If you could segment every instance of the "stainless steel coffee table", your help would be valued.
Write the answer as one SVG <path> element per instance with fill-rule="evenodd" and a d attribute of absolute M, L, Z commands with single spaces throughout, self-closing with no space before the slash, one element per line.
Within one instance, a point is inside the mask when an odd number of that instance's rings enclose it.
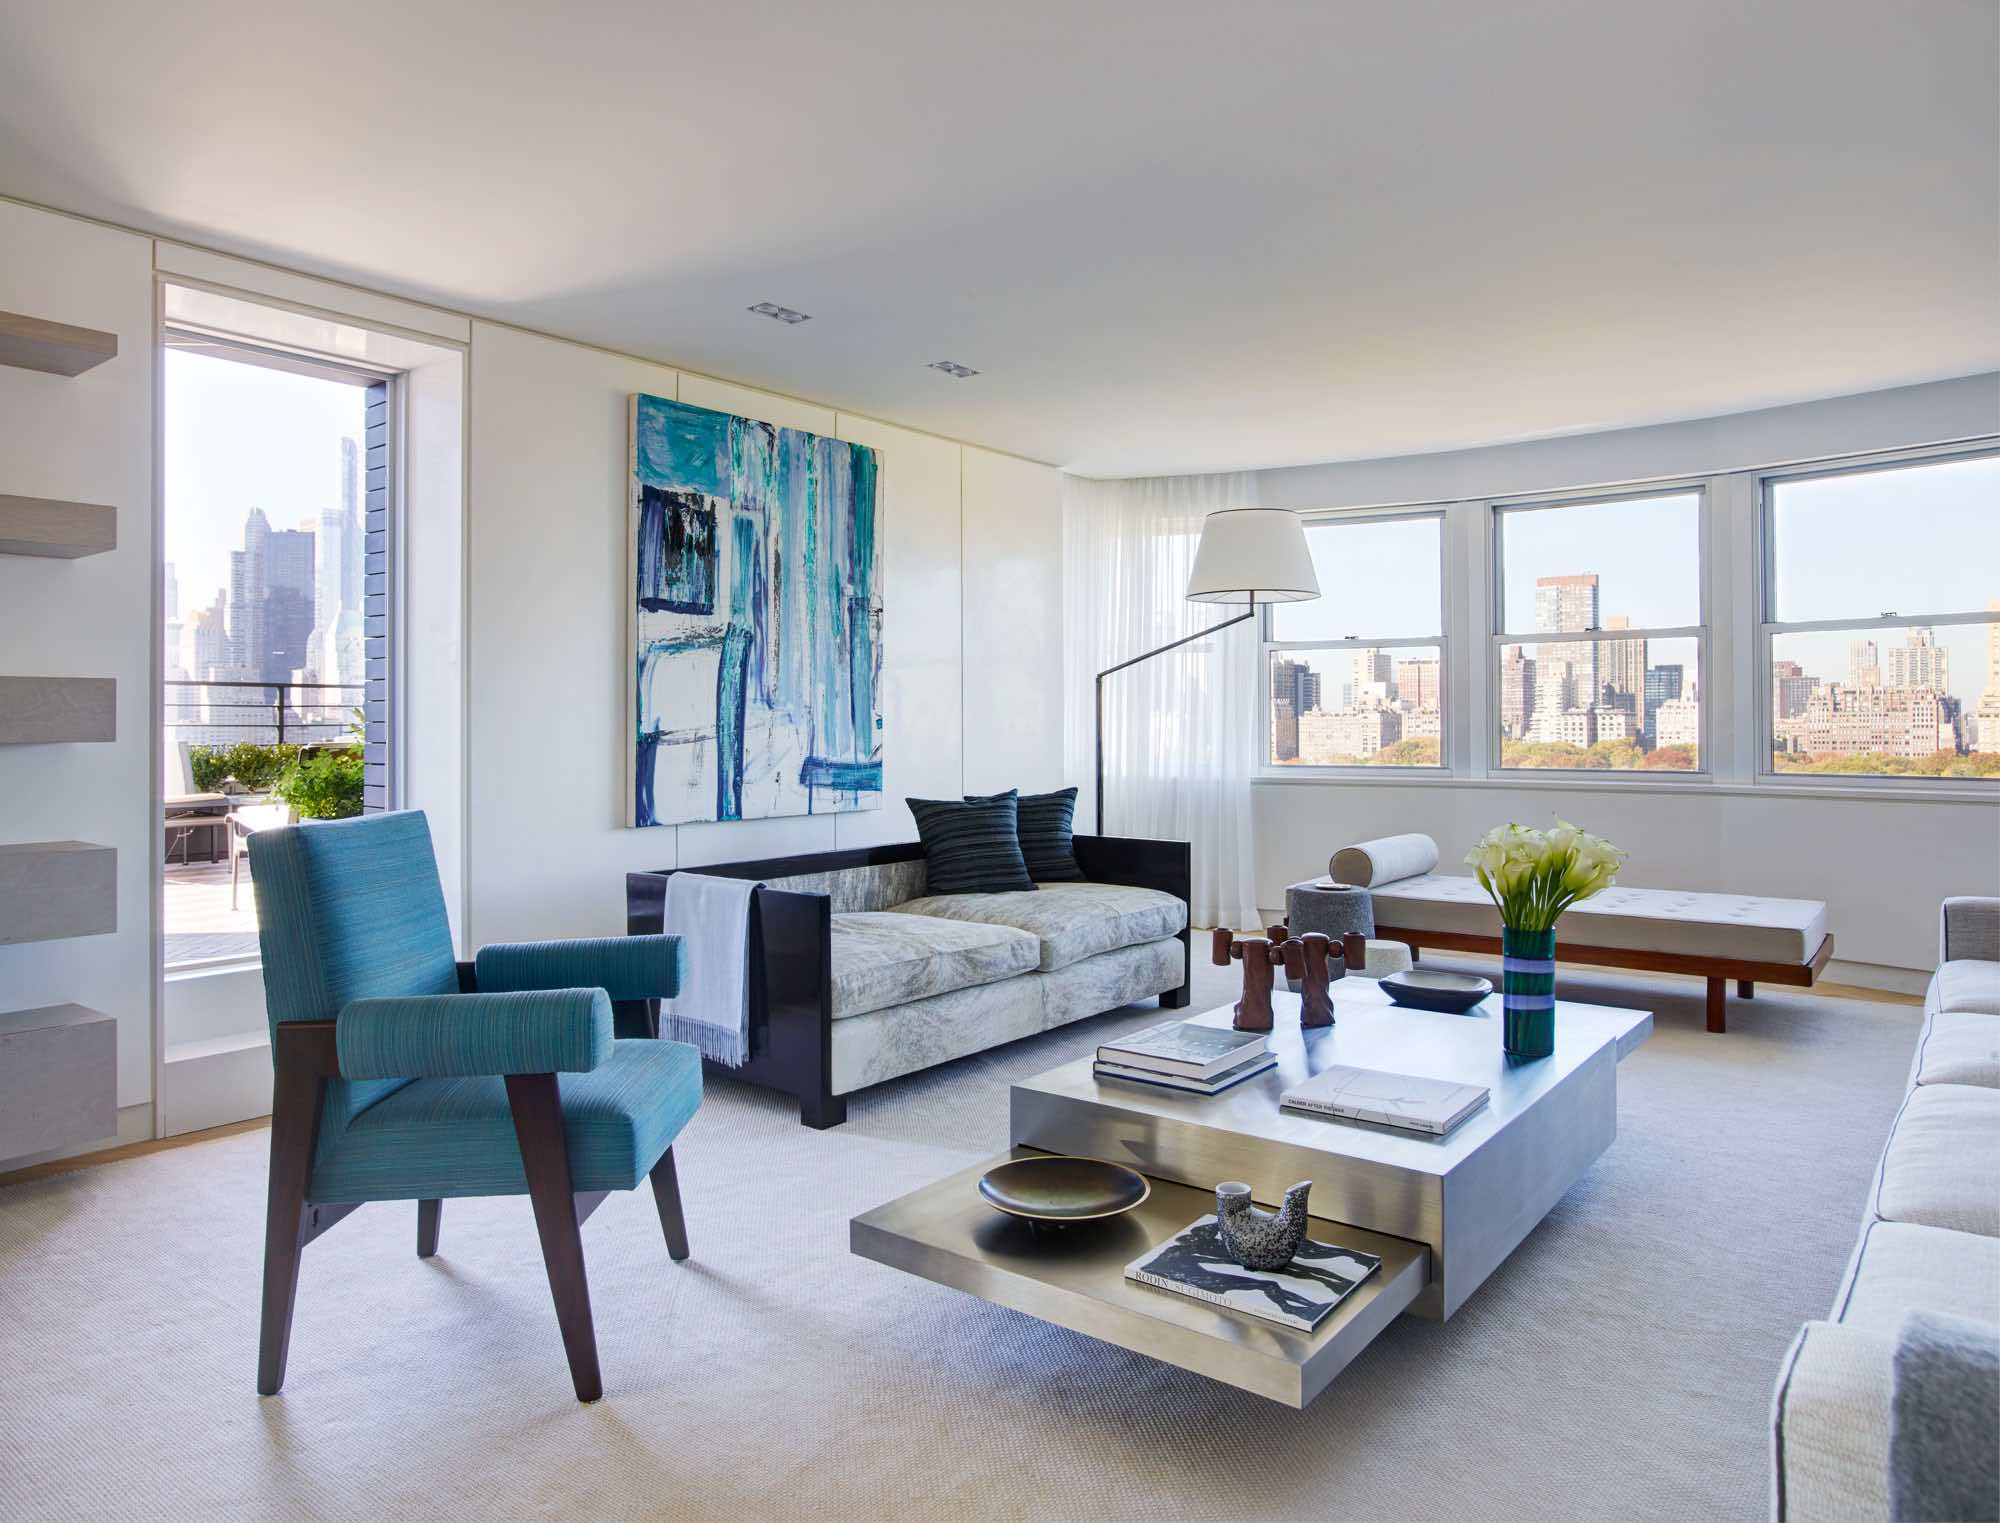
<path fill-rule="evenodd" d="M 1335 984 L 1336 1026 L 1302 1034 L 1294 995 L 1276 994 L 1278 1068 L 1212 1098 L 1095 1081 L 1087 1057 L 1012 1087 L 1011 1151 L 862 1214 L 850 1224 L 854 1253 L 1294 1406 L 1304 1406 L 1403 1309 L 1436 1319 L 1451 1315 L 1615 1138 L 1616 1064 L 1651 1032 L 1649 1013 L 1559 1001 L 1556 1053 L 1533 1063 L 1512 1063 L 1501 1054 L 1497 996 L 1469 1016 L 1450 1016 L 1393 1007 L 1372 981 L 1350 977 Z M 1310 1177 L 1313 1236 L 1380 1255 L 1384 1265 L 1310 1337 L 1123 1279 L 1124 1266 L 1213 1208 L 1212 1186 L 1226 1179 L 1246 1180 L 1259 1200 L 1273 1205 L 1288 1185 Z M 1280 1111 L 1281 1091 L 1334 1062 L 1482 1083 L 1493 1092 L 1489 1104 L 1445 1139 L 1434 1139 Z M 987 1208 L 973 1186 L 985 1168 L 1030 1151 L 1072 1153 L 1127 1163 L 1156 1182 L 1148 1202 L 1116 1221 L 1038 1233 Z M 1223 1006 L 1193 1019 L 1226 1026 L 1231 1010 Z"/>

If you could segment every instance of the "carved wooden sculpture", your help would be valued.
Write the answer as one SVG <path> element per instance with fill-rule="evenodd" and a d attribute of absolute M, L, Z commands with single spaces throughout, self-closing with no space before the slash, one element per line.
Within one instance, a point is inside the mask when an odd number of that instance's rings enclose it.
<path fill-rule="evenodd" d="M 1301 1027 L 1307 1029 L 1329 1027 L 1335 1024 L 1329 989 L 1333 943 L 1326 934 L 1308 931 L 1299 937 L 1289 938 L 1280 944 L 1288 975 L 1299 984 L 1301 995 Z"/>
<path fill-rule="evenodd" d="M 1285 957 L 1278 944 L 1264 936 L 1235 937 L 1229 928 L 1216 927 L 1212 936 L 1212 958 L 1217 966 L 1227 966 L 1232 959 L 1243 963 L 1243 995 L 1234 1008 L 1233 1029 L 1267 1033 L 1273 1029 L 1274 1019 L 1271 1001 L 1275 968 Z"/>

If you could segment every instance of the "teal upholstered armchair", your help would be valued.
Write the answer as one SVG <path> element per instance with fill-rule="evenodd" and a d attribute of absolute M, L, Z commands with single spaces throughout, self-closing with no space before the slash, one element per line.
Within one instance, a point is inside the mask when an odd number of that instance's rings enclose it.
<path fill-rule="evenodd" d="M 470 965 L 455 961 L 428 827 L 420 811 L 262 831 L 250 840 L 275 1075 L 258 1390 L 271 1395 L 282 1386 L 302 1248 L 364 1202 L 417 1200 L 417 1255 L 436 1253 L 444 1198 L 529 1194 L 578 1398 L 590 1402 L 602 1394 L 579 1227 L 605 1195 L 650 1180 L 671 1257 L 688 1256 L 671 1143 L 701 1102 L 701 1064 L 695 1047 L 654 1037 L 647 1001 L 678 992 L 680 941 L 663 935 L 486 947 Z"/>

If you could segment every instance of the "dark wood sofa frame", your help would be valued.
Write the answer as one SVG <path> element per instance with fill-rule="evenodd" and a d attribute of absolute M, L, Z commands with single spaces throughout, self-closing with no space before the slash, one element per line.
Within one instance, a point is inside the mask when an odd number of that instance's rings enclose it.
<path fill-rule="evenodd" d="M 740 1069 L 705 1063 L 706 1070 L 797 1097 L 804 1126 L 824 1130 L 846 1121 L 847 1098 L 831 1091 L 832 986 L 831 963 L 831 899 L 828 895 L 762 888 L 754 895 L 749 952 L 750 1057 Z M 1079 835 L 1074 838 L 1075 857 L 1088 881 L 1157 889 L 1188 902 L 1191 891 L 1191 848 L 1184 842 Z M 732 863 L 691 865 L 687 870 L 715 876 L 767 880 L 922 859 L 921 843 L 909 842 L 839 851 Z M 674 870 L 627 873 L 627 934 L 650 934 L 662 931 L 665 887 Z M 1183 1008 L 1189 1003 L 1189 931 L 1182 929 L 1183 985 L 1160 996 L 1163 1008 Z"/>

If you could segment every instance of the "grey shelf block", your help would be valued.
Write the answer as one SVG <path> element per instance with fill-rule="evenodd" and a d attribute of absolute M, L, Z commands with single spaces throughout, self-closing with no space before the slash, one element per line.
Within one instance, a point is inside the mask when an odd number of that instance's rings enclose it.
<path fill-rule="evenodd" d="M 116 509 L 112 506 L 14 495 L 0 494 L 0 554 L 74 559 L 106 552 L 117 547 Z"/>
<path fill-rule="evenodd" d="M 114 333 L 40 319 L 21 314 L 0 312 L 0 364 L 64 376 L 74 376 L 117 356 L 119 339 Z"/>
<path fill-rule="evenodd" d="M 116 739 L 116 680 L 108 678 L 54 677 L 0 675 L 0 745 L 112 742 Z"/>
<path fill-rule="evenodd" d="M 0 1013 L 0 1159 L 51 1151 L 111 1138 L 117 1131 L 116 1059 L 116 1020 L 111 1016 L 80 1005 L 66 1004 Z"/>
<path fill-rule="evenodd" d="M 46 842 L 0 844 L 0 945 L 51 940 L 108 933 L 116 930 L 116 849 L 77 841 Z"/>

